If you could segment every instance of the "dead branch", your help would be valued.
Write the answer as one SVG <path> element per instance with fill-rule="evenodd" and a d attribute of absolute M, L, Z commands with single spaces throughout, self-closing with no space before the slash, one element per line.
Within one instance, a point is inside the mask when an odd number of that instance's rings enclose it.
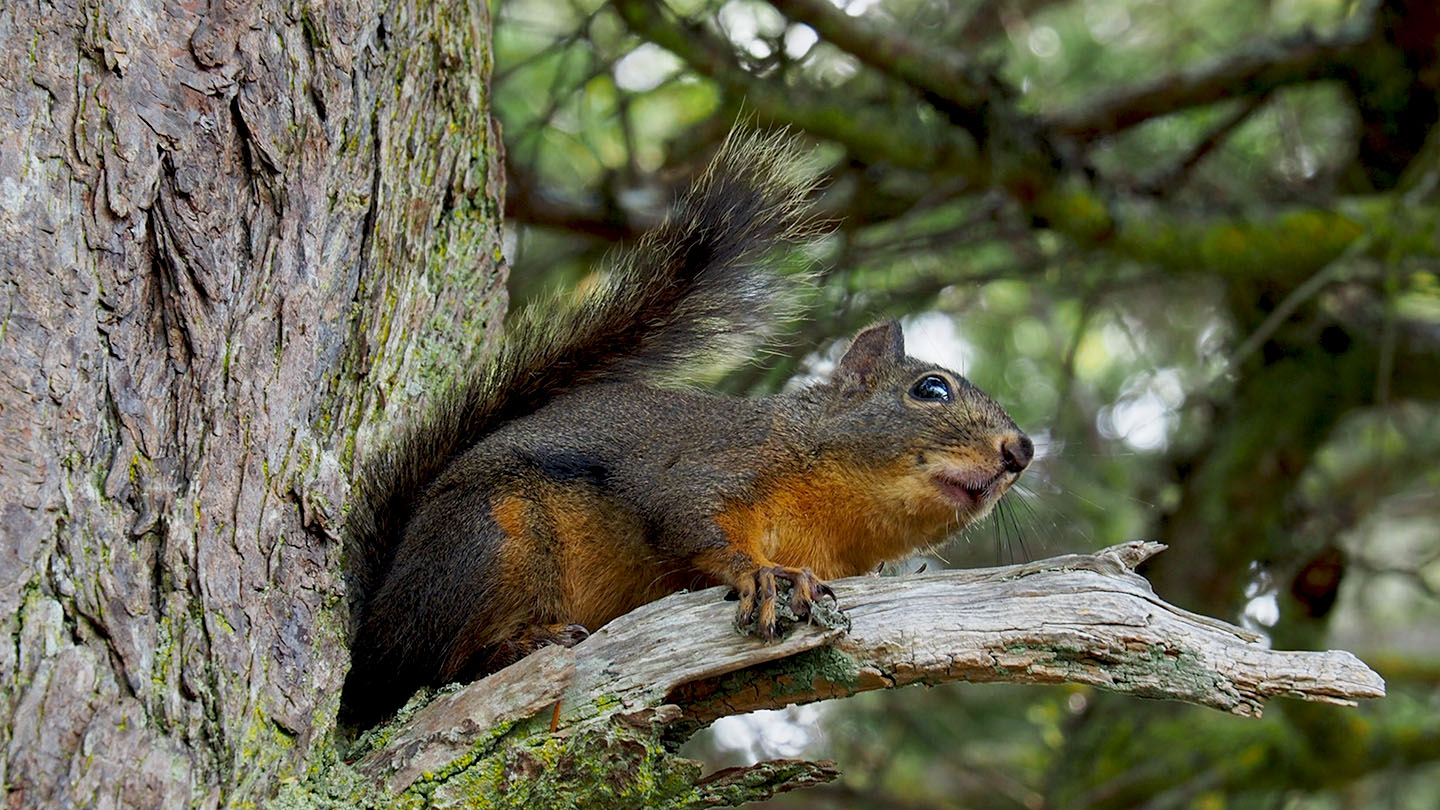
<path fill-rule="evenodd" d="M 1383 680 L 1349 652 L 1274 651 L 1262 645 L 1254 633 L 1168 605 L 1133 568 L 1164 548 L 1158 543 L 1130 542 L 1089 555 L 1070 555 L 1013 566 L 967 571 L 943 571 L 901 578 L 856 577 L 833 584 L 853 627 L 848 631 L 800 625 L 780 642 L 768 645 L 737 633 L 730 624 L 734 608 L 719 588 L 673 595 L 613 621 L 574 649 L 546 648 L 509 668 L 431 702 L 358 763 L 359 770 L 397 794 L 461 758 L 506 757 L 496 726 L 534 717 L 525 745 L 534 748 L 536 737 L 580 738 L 604 726 L 640 729 L 671 743 L 722 716 L 916 683 L 1004 681 L 1019 683 L 1082 683 L 1137 696 L 1182 700 L 1242 715 L 1259 716 L 1264 700 L 1279 696 L 1342 704 L 1385 695 Z M 785 773 L 773 790 L 833 777 L 831 764 L 778 761 L 755 766 Z"/>

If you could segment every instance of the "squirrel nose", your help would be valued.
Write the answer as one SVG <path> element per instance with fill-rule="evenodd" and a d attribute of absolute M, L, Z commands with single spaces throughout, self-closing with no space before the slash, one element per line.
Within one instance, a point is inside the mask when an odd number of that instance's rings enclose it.
<path fill-rule="evenodd" d="M 1018 434 L 1005 438 L 1000 448 L 1006 470 L 1016 473 L 1023 471 L 1029 464 L 1033 458 L 1034 448 L 1032 440 L 1024 434 Z"/>

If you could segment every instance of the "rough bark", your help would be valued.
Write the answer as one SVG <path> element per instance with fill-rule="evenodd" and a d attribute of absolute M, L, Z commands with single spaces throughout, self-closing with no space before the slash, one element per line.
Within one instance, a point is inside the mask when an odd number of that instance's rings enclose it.
<path fill-rule="evenodd" d="M 1384 696 L 1384 681 L 1348 652 L 1275 652 L 1248 631 L 1176 608 L 1162 601 L 1132 569 L 1164 546 L 1136 541 L 1099 552 L 978 571 L 945 571 L 906 578 L 852 578 L 834 584 L 851 621 L 849 631 L 805 625 L 771 646 L 728 630 L 733 603 L 723 602 L 721 588 L 667 597 L 616 620 L 573 649 L 547 648 L 500 673 L 440 697 L 382 734 L 355 766 L 363 778 L 406 805 L 558 807 L 603 796 L 607 807 L 699 807 L 761 799 L 775 792 L 834 778 L 833 762 L 774 761 L 701 779 L 698 765 L 673 755 L 675 744 L 718 717 L 916 683 L 1003 681 L 1022 683 L 1078 682 L 1137 696 L 1182 700 L 1242 715 L 1259 715 L 1264 700 L 1279 696 L 1331 703 Z"/>
<path fill-rule="evenodd" d="M 500 178 L 488 115 L 489 22 L 480 0 L 313 3 L 245 0 L 184 4 L 154 0 L 57 0 L 6 5 L 0 12 L 0 280 L 0 561 L 0 747 L 0 806 L 160 807 L 254 805 L 327 754 L 346 657 L 344 591 L 336 532 L 358 428 L 404 409 L 437 366 L 462 362 L 496 325 L 504 303 L 497 260 Z"/>

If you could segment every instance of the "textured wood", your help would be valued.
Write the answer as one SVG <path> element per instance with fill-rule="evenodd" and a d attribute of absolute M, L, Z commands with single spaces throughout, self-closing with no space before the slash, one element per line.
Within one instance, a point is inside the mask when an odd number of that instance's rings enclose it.
<path fill-rule="evenodd" d="M 441 365 L 460 363 L 496 328 L 505 301 L 498 262 L 500 178 L 488 115 L 489 23 L 480 0 L 315 3 L 272 0 L 45 0 L 5 4 L 0 19 L 0 438 L 0 806 L 184 807 L 260 803 L 283 778 L 304 774 L 329 735 L 346 660 L 344 591 L 336 532 L 358 428 L 405 409 Z"/>
<path fill-rule="evenodd" d="M 969 571 L 943 571 L 901 578 L 858 577 L 833 583 L 852 625 L 848 631 L 801 625 L 779 643 L 768 645 L 732 630 L 733 602 L 722 601 L 723 589 L 673 595 L 618 618 L 572 650 L 547 649 L 542 667 L 522 661 L 523 678 L 510 678 L 505 670 L 491 678 L 530 681 L 532 693 L 551 694 L 559 682 L 540 683 L 544 671 L 566 672 L 558 734 L 585 734 L 613 718 L 634 726 L 663 725 L 682 736 L 721 716 L 841 696 L 870 689 L 960 680 L 1029 683 L 1077 682 L 1137 696 L 1183 700 L 1243 715 L 1258 715 L 1265 700 L 1280 696 L 1340 704 L 1384 695 L 1384 681 L 1350 653 L 1268 650 L 1248 631 L 1173 607 L 1157 597 L 1133 568 L 1164 547 L 1137 541 L 1089 555 L 1071 555 L 1015 566 Z M 520 690 L 496 690 L 487 679 L 445 698 L 453 705 L 463 702 L 469 716 L 517 717 L 536 704 Z M 397 734 L 398 742 L 369 758 L 369 774 L 398 791 L 410 784 L 384 765 L 390 756 L 414 760 L 417 719 Z M 445 742 L 446 750 L 463 750 L 489 732 L 481 728 Z"/>
<path fill-rule="evenodd" d="M 1146 555 L 1135 550 L 1156 544 L 1128 544 L 1093 555 L 1071 555 L 1019 566 L 966 572 L 941 571 L 896 581 L 874 578 L 845 580 L 835 588 L 853 623 L 851 631 L 830 647 L 855 667 L 838 680 L 821 672 L 814 680 L 768 691 L 725 676 L 678 683 L 668 699 L 681 704 L 690 719 L 703 723 L 725 715 L 789 703 L 837 697 L 872 688 L 953 681 L 1036 683 L 1076 682 L 1139 696 L 1182 700 L 1242 715 L 1259 716 L 1265 700 L 1279 696 L 1350 705 L 1355 699 L 1384 697 L 1384 680 L 1348 652 L 1275 651 L 1262 646 L 1252 632 L 1166 604 L 1131 567 Z"/>
<path fill-rule="evenodd" d="M 519 662 L 476 683 L 473 688 L 439 696 L 421 710 L 380 750 L 373 751 L 356 763 L 357 770 L 370 777 L 381 779 L 392 792 L 400 792 L 427 771 L 439 771 L 455 759 L 465 754 L 476 741 L 491 733 L 498 724 L 525 718 L 554 705 L 574 678 L 574 656 L 565 648 L 552 646 L 540 650 Z"/>

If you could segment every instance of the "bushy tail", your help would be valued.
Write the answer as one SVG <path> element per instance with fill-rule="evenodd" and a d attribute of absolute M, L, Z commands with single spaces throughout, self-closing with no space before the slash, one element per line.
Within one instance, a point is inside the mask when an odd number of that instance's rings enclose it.
<path fill-rule="evenodd" d="M 698 363 L 731 363 L 748 358 L 787 319 L 805 282 L 803 275 L 777 273 L 769 264 L 778 248 L 807 239 L 819 233 L 806 205 L 817 179 L 808 156 L 797 151 L 785 135 L 732 134 L 704 173 L 675 204 L 664 222 L 613 263 L 605 277 L 582 297 L 530 307 L 511 323 L 495 359 L 482 374 L 456 387 L 427 419 L 405 431 L 390 448 L 369 460 L 358 483 L 346 529 L 352 544 L 352 594 L 363 600 L 387 568 L 414 501 L 451 460 L 504 422 L 534 411 L 568 390 L 596 382 L 674 377 Z"/>

